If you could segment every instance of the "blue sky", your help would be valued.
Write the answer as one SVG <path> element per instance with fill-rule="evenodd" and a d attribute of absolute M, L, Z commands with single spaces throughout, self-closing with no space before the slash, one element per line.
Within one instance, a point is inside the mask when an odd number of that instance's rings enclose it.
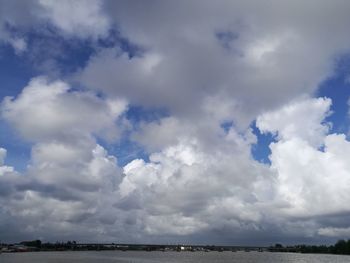
<path fill-rule="evenodd" d="M 236 1 L 214 4 L 210 1 L 154 1 L 150 4 L 137 1 L 66 0 L 62 1 L 0 1 L 0 230 L 8 242 L 27 239 L 129 242 L 193 242 L 231 244 L 308 243 L 329 243 L 350 235 L 349 214 L 346 204 L 350 201 L 349 130 L 349 84 L 350 46 L 348 4 L 340 1 L 329 3 L 294 1 L 286 2 L 272 1 L 274 11 L 260 1 Z"/>
<path fill-rule="evenodd" d="M 348 70 L 350 61 L 348 55 L 344 55 L 339 58 L 335 64 L 334 74 L 328 78 L 321 83 L 317 92 L 315 96 L 323 96 L 332 99 L 333 104 L 332 105 L 333 114 L 326 119 L 331 122 L 333 125 L 332 130 L 337 133 L 343 133 L 347 134 L 349 127 L 349 106 L 348 102 L 350 95 L 350 84 L 348 79 L 349 75 Z"/>

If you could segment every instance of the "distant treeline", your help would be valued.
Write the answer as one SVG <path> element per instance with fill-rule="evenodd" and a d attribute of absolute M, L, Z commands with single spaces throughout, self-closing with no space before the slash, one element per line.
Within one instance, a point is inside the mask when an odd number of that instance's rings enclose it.
<path fill-rule="evenodd" d="M 36 248 L 42 250 L 47 250 L 68 249 L 75 249 L 77 245 L 77 241 L 59 242 L 52 243 L 46 242 L 48 243 L 42 243 L 41 240 L 34 240 L 32 241 L 24 241 L 19 244 L 29 247 Z"/>
<path fill-rule="evenodd" d="M 0 244 L 0 249 L 4 252 L 13 252 L 36 251 L 46 251 L 83 250 L 120 250 L 124 251 L 128 250 L 163 251 L 203 251 L 207 252 L 212 251 L 236 251 L 240 250 L 251 251 L 256 251 L 263 252 L 263 251 L 278 252 L 313 253 L 338 254 L 350 255 L 350 240 L 339 240 L 333 245 L 306 245 L 284 246 L 282 244 L 278 244 L 268 247 L 251 247 L 223 246 L 224 247 L 216 246 L 200 246 L 190 245 L 186 246 L 178 245 L 152 245 L 130 244 L 117 244 L 113 243 L 109 244 L 81 244 L 73 241 L 49 243 L 49 242 L 44 243 L 39 240 L 35 240 L 31 241 L 24 241 L 18 244 Z"/>
<path fill-rule="evenodd" d="M 326 245 L 318 245 L 320 246 L 312 245 L 305 245 L 289 246 L 285 247 L 280 244 L 276 244 L 275 246 L 269 248 L 269 251 L 274 252 L 289 252 L 310 253 L 314 253 L 335 254 L 339 254 L 350 255 L 350 240 L 339 240 L 333 245 L 328 246 Z"/>
<path fill-rule="evenodd" d="M 92 250 L 120 250 L 124 251 L 131 250 L 156 251 L 221 251 L 219 252 L 230 250 L 232 249 L 230 247 L 214 246 L 215 245 L 208 246 L 172 245 L 130 244 L 120 244 L 112 243 L 106 244 L 96 243 L 94 244 L 90 243 L 82 244 L 75 241 L 59 242 L 52 243 L 48 242 L 44 243 L 39 240 L 34 240 L 30 241 L 23 241 L 18 244 L 0 244 L 0 248 L 7 248 L 6 252 L 13 252 L 36 251 L 58 251 L 75 250 L 79 251 Z"/>

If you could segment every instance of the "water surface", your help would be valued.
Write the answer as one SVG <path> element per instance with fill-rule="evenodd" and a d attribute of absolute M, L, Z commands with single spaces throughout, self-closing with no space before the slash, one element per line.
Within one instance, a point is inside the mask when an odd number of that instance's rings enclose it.
<path fill-rule="evenodd" d="M 275 253 L 265 252 L 261 253 L 255 252 L 155 252 L 133 251 L 128 251 L 124 252 L 120 251 L 84 251 L 66 252 L 40 252 L 22 253 L 0 254 L 0 263 L 62 263 L 66 262 L 83 263 L 107 263 L 111 262 L 118 263 L 157 263 L 161 262 L 178 263 L 192 263 L 196 262 L 211 263 L 233 263 L 237 262 L 244 263 L 250 263 L 254 262 L 261 263 L 272 263 L 277 262 L 282 263 L 287 262 L 310 263 L 346 263 L 350 262 L 350 256 L 332 255 L 310 254 L 284 253 Z"/>

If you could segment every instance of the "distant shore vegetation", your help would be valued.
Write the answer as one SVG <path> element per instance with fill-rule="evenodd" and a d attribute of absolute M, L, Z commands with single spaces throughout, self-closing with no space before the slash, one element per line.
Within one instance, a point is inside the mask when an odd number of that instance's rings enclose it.
<path fill-rule="evenodd" d="M 335 254 L 339 254 L 350 255 L 350 240 L 339 240 L 333 245 L 304 245 L 288 246 L 284 247 L 284 246 L 280 244 L 276 244 L 276 245 L 269 248 L 269 251 L 274 252 L 289 252 L 310 253 L 314 253 Z"/>
<path fill-rule="evenodd" d="M 230 251 L 234 252 L 239 251 L 243 251 L 248 252 L 252 251 L 263 252 L 278 252 L 301 253 L 324 254 L 333 254 L 350 255 L 350 240 L 339 240 L 333 245 L 304 245 L 284 246 L 281 244 L 277 244 L 268 247 L 260 246 L 225 246 L 205 245 L 207 246 L 199 245 L 158 245 L 136 244 L 123 244 L 111 243 L 107 244 L 91 243 L 77 243 L 76 241 L 58 242 L 53 243 L 47 242 L 43 242 L 40 240 L 34 240 L 30 241 L 23 241 L 19 243 L 13 244 L 0 243 L 0 252 L 6 253 L 17 252 L 51 251 L 75 251 L 98 250 L 118 250 L 125 251 L 130 250 L 137 251 L 193 251 L 191 252 L 202 251 L 207 252 L 214 251 L 221 252 L 226 251 Z"/>

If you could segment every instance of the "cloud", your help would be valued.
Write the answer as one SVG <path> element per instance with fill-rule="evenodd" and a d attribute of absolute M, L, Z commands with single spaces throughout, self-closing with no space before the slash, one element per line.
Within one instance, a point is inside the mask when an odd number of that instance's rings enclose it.
<path fill-rule="evenodd" d="M 225 135 L 221 134 L 215 135 L 223 141 L 214 148 L 207 148 L 205 143 L 196 139 L 189 134 L 185 135 L 181 133 L 176 141 L 170 144 L 161 151 L 150 155 L 150 163 L 139 159 L 132 161 L 123 168 L 125 176 L 119 186 L 121 198 L 117 205 L 127 211 L 127 207 L 131 210 L 142 210 L 146 232 L 159 235 L 165 232 L 169 234 L 186 235 L 217 228 L 221 229 L 226 224 L 232 225 L 232 231 L 238 230 L 241 225 L 251 223 L 250 229 L 255 229 L 254 224 L 258 224 L 263 217 L 264 212 L 260 207 L 261 202 L 269 198 L 267 193 L 272 191 L 272 178 L 267 167 L 254 161 L 250 154 L 251 139 L 246 135 L 240 135 L 233 128 Z M 157 125 L 168 125 L 166 121 Z M 171 125 L 183 127 L 181 123 Z M 165 231 L 165 222 L 169 230 Z M 125 201 L 129 206 L 124 206 Z"/>
<path fill-rule="evenodd" d="M 234 107 L 229 108 L 230 112 L 225 112 L 227 118 L 234 121 L 238 127 L 246 128 L 262 111 L 271 110 L 303 94 L 311 94 L 317 89 L 317 85 L 332 73 L 334 60 L 341 54 L 346 53 L 350 42 L 350 38 L 345 37 L 347 30 L 343 25 L 349 23 L 347 15 L 342 11 L 346 7 L 341 3 L 332 5 L 324 4 L 316 13 L 312 7 L 316 2 L 308 4 L 309 9 L 305 9 L 302 2 L 284 3 L 273 1 L 274 9 L 279 11 L 272 13 L 270 6 L 255 2 L 248 3 L 225 1 L 215 6 L 209 1 L 193 2 L 191 5 L 196 12 L 188 14 L 189 7 L 187 2 L 181 1 L 175 3 L 156 1 L 151 5 L 144 3 L 116 3 L 112 1 L 107 3 L 109 16 L 117 21 L 121 32 L 130 42 L 141 48 L 139 54 L 130 58 L 127 54 L 114 49 L 103 49 L 92 57 L 86 67 L 77 76 L 84 85 L 107 93 L 112 96 L 127 96 L 132 103 L 149 107 L 163 107 L 170 110 L 171 114 L 195 120 L 203 114 L 203 103 L 218 95 L 231 103 Z M 219 32 L 237 36 L 229 40 L 230 48 L 223 48 Z M 337 13 L 337 19 L 332 21 L 324 18 Z M 327 36 L 327 32 L 337 32 L 337 36 L 332 35 Z M 330 37 L 333 41 L 324 41 Z M 219 15 L 215 17 L 213 10 Z M 331 31 L 324 31 L 325 27 Z"/>
<path fill-rule="evenodd" d="M 318 234 L 322 236 L 333 237 L 338 237 L 336 238 L 343 237 L 343 238 L 349 236 L 350 232 L 350 228 L 338 228 L 328 227 L 326 228 L 322 228 L 318 230 Z"/>
<path fill-rule="evenodd" d="M 6 97 L 2 103 L 1 111 L 2 117 L 14 126 L 24 138 L 34 141 L 50 140 L 58 138 L 68 140 L 78 137 L 87 136 L 92 133 L 96 133 L 111 139 L 119 137 L 119 130 L 116 125 L 116 121 L 126 109 L 127 104 L 124 100 L 112 99 L 103 100 L 95 95 L 94 93 L 82 91 L 74 91 L 65 83 L 61 81 L 50 82 L 44 77 L 39 77 L 31 80 L 27 87 L 25 87 L 17 98 Z"/>
<path fill-rule="evenodd" d="M 49 82 L 45 77 L 40 77 L 31 80 L 28 86 L 15 98 L 5 98 L 1 106 L 2 117 L 12 125 L 15 130 L 27 140 L 32 141 L 31 160 L 26 170 L 21 174 L 6 174 L 1 177 L 3 186 L 8 189 L 5 194 L 9 197 L 1 201 L 1 207 L 13 218 L 13 222 L 26 225 L 23 229 L 12 229 L 9 233 L 14 235 L 29 236 L 34 233 L 51 238 L 45 234 L 50 228 L 55 230 L 51 237 L 55 239 L 56 231 L 63 231 L 62 238 L 70 231 L 75 232 L 77 222 L 87 225 L 96 224 L 102 220 L 107 223 L 106 216 L 112 220 L 108 214 L 113 205 L 113 200 L 121 179 L 121 170 L 118 166 L 116 157 L 112 156 L 100 145 L 96 141 L 97 133 L 102 138 L 117 138 L 119 133 L 118 120 L 126 109 L 126 103 L 122 100 L 103 99 L 90 92 L 85 91 L 73 90 L 65 83 L 61 81 Z M 97 230 L 89 234 L 89 237 L 100 234 Z M 1 149 L 1 161 L 4 157 L 6 152 Z M 1 171 L 11 170 L 5 166 L 1 166 Z M 22 222 L 26 218 L 26 223 Z"/>
<path fill-rule="evenodd" d="M 4 160 L 6 156 L 6 150 L 3 148 L 1 148 L 0 151 L 0 164 L 3 165 L 4 164 Z"/>
<path fill-rule="evenodd" d="M 172 117 L 162 118 L 159 122 L 142 123 L 140 129 L 137 131 L 135 131 L 132 138 L 141 144 L 152 152 L 154 151 L 163 149 L 163 147 L 170 145 L 175 144 L 180 141 L 182 136 L 189 133 L 193 132 L 193 128 L 187 124 L 182 123 L 176 118 Z M 156 139 L 154 136 L 155 132 L 157 135 Z"/>
<path fill-rule="evenodd" d="M 67 186 L 86 191 L 98 189 L 103 182 L 103 175 L 110 176 L 118 169 L 115 157 L 108 155 L 104 148 L 96 143 L 95 135 L 99 135 L 102 138 L 118 138 L 122 127 L 118 127 L 118 120 L 126 109 L 126 103 L 122 100 L 101 99 L 91 92 L 70 90 L 69 86 L 61 81 L 48 82 L 46 78 L 40 77 L 31 80 L 28 86 L 23 89 L 20 95 L 16 98 L 7 97 L 3 100 L 1 111 L 3 118 L 7 121 L 26 139 L 34 142 L 31 154 L 31 163 L 27 173 L 33 174 L 33 178 L 41 183 Z"/>
<path fill-rule="evenodd" d="M 29 28 L 36 20 L 34 15 L 28 10 L 35 10 L 36 6 L 35 1 L 30 0 L 25 2 L 21 2 L 16 0 L 10 2 L 4 1 L 0 1 L 0 44 L 2 44 L 1 42 L 11 45 L 16 53 L 16 54 L 20 55 L 27 50 L 27 41 L 20 32 L 17 32 L 13 29 L 19 27 Z"/>
<path fill-rule="evenodd" d="M 63 33 L 71 37 L 87 38 L 91 37 L 96 39 L 100 37 L 102 38 L 107 36 L 110 26 L 110 21 L 103 11 L 103 2 L 96 0 L 86 0 L 72 1 L 66 0 L 58 2 L 49 0 L 39 0 L 38 2 L 44 11 L 39 13 L 39 16 L 49 21 Z"/>
<path fill-rule="evenodd" d="M 58 2 L 49 0 L 29 0 L 24 2 L 15 0 L 10 2 L 6 1 L 0 1 L 0 39 L 4 44 L 8 44 L 12 46 L 16 54 L 20 55 L 29 50 L 32 51 L 32 42 L 27 40 L 24 36 L 28 32 L 36 34 L 41 34 L 42 37 L 52 36 L 52 33 L 71 40 L 76 39 L 92 40 L 93 43 L 100 39 L 108 38 L 112 24 L 104 8 L 105 2 L 97 0 L 84 0 L 72 1 L 66 0 Z"/>
<path fill-rule="evenodd" d="M 349 150 L 350 143 L 346 140 L 344 135 L 331 134 L 325 138 L 325 150 L 321 151 L 306 142 L 296 138 L 289 140 L 275 143 L 270 146 L 272 152 L 270 157 L 272 164 L 272 169 L 276 170 L 278 174 L 278 186 L 279 194 L 278 199 L 286 201 L 286 206 L 283 210 L 287 213 L 294 216 L 311 216 L 313 215 L 337 213 L 348 210 L 344 205 L 350 198 L 346 186 L 350 184 L 349 179 L 350 168 L 347 164 L 345 157 Z"/>
<path fill-rule="evenodd" d="M 25 39 L 16 37 L 15 38 L 11 37 L 7 37 L 3 38 L 3 40 L 8 43 L 12 46 L 14 50 L 17 55 L 20 55 L 27 50 L 27 43 Z"/>
<path fill-rule="evenodd" d="M 313 145 L 318 146 L 323 143 L 324 137 L 328 133 L 330 124 L 322 122 L 330 113 L 331 100 L 327 98 L 318 98 L 316 99 L 307 99 L 290 103 L 284 106 L 280 109 L 276 111 L 264 113 L 257 118 L 256 124 L 260 131 L 265 133 L 269 132 L 277 134 L 279 140 L 287 140 L 295 138 L 299 138 L 308 142 Z M 307 116 L 306 121 L 304 116 Z"/>
<path fill-rule="evenodd" d="M 14 48 L 16 53 L 19 54 L 25 51 L 26 51 L 27 47 L 27 45 L 24 39 L 20 38 L 15 39 L 11 40 L 11 43 L 13 47 Z"/>
<path fill-rule="evenodd" d="M 4 42 L 3 43 L 11 45 L 17 55 L 20 55 L 27 50 L 27 43 L 26 39 L 21 36 L 15 34 L 10 32 L 6 28 L 6 27 L 0 19 L 0 41 Z"/>
<path fill-rule="evenodd" d="M 330 100 L 323 98 L 303 100 L 289 104 L 273 112 L 265 113 L 258 117 L 257 127 L 263 131 L 275 132 L 278 134 L 277 141 L 270 144 L 271 153 L 270 157 L 272 170 L 277 174 L 276 187 L 277 192 L 276 200 L 282 203 L 279 211 L 289 216 L 300 217 L 324 216 L 344 212 L 348 210 L 344 204 L 348 202 L 350 198 L 346 187 L 350 184 L 349 178 L 350 168 L 346 160 L 350 144 L 344 134 L 328 134 L 329 128 L 324 122 L 324 118 L 329 114 Z M 321 144 L 324 148 L 318 148 Z M 303 116 L 307 116 L 306 120 Z"/>

